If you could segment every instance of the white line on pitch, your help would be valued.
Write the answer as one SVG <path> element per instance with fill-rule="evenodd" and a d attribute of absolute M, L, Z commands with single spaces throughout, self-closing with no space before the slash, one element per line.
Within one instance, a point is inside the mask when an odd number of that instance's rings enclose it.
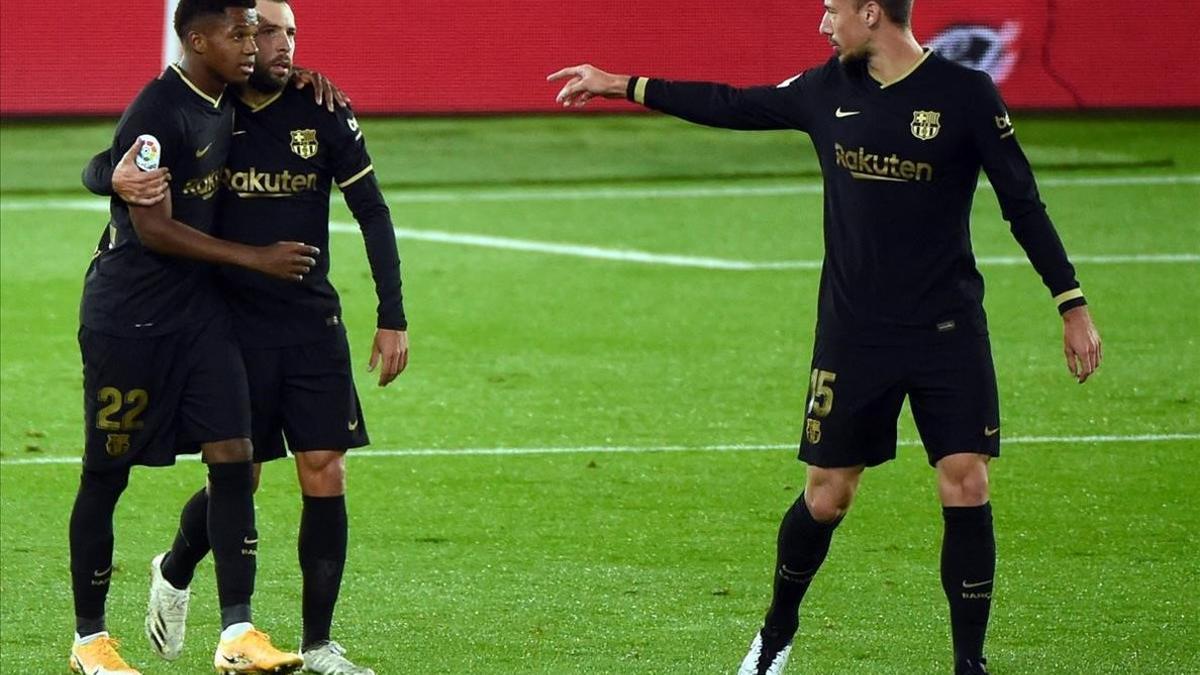
<path fill-rule="evenodd" d="M 396 237 L 401 239 L 506 250 L 511 250 L 581 258 L 643 264 L 730 271 L 819 270 L 823 264 L 820 260 L 754 261 L 651 252 L 633 249 L 624 249 L 523 239 L 519 238 L 424 229 L 396 228 Z M 1083 264 L 1163 264 L 1200 262 L 1200 253 L 1164 253 L 1160 254 L 1096 255 L 1072 255 L 1072 262 Z M 33 210 L 34 204 L 40 209 L 107 211 L 107 205 L 96 200 L 43 200 L 36 202 L 0 202 L 0 207 L 10 210 Z M 1023 256 L 985 256 L 977 259 L 979 266 L 1019 266 L 1029 264 Z M 335 233 L 355 233 L 360 230 L 356 224 L 332 221 L 329 229 Z"/>
<path fill-rule="evenodd" d="M 389 203 L 490 202 L 555 201 L 745 197 L 768 197 L 794 195 L 818 195 L 823 193 L 823 183 L 815 181 L 771 185 L 720 185 L 641 187 L 626 186 L 575 188 L 550 188 L 431 190 L 392 193 L 388 198 Z M 1200 174 L 1173 175 L 1048 177 L 1037 181 L 1040 187 L 1103 187 L 1200 184 Z M 992 189 L 989 182 L 981 180 L 978 185 L 981 189 Z"/>
<path fill-rule="evenodd" d="M 631 454 L 709 452 L 744 452 L 790 450 L 798 447 L 797 443 L 771 444 L 727 444 L 692 446 L 682 445 L 647 446 L 593 446 L 510 448 L 457 448 L 355 450 L 348 453 L 348 457 L 356 459 L 445 456 L 515 456 L 581 454 Z M 1110 443 L 1154 443 L 1193 440 L 1200 440 L 1200 433 L 1176 433 L 1168 434 L 1100 435 L 1070 436 L 1028 436 L 1003 439 L 1002 445 L 1068 445 Z M 28 457 L 0 460 L 0 465 L 79 465 L 79 457 Z M 897 445 L 908 447 L 921 446 L 919 440 L 900 440 Z M 180 460 L 197 460 L 199 455 L 180 455 Z"/>
<path fill-rule="evenodd" d="M 822 266 L 822 260 L 801 260 L 760 262 L 673 254 L 665 254 L 629 249 L 618 249 L 584 245 L 549 242 L 498 236 L 396 228 L 396 238 L 403 239 L 575 257 L 667 266 L 740 271 L 785 270 L 819 270 Z M 1186 253 L 1166 254 L 1092 255 L 1077 255 L 1071 257 L 1072 262 L 1087 264 L 1136 264 L 1193 263 L 1200 262 L 1200 254 Z M 1017 266 L 1030 264 L 1026 258 L 1018 256 L 984 257 L 976 259 L 979 266 Z M 330 231 L 336 233 L 358 233 L 358 225 L 334 221 L 330 225 Z"/>
<path fill-rule="evenodd" d="M 396 228 L 396 238 L 497 249 L 512 250 L 582 258 L 657 265 L 706 269 L 747 271 L 763 269 L 772 269 L 772 265 L 785 265 L 790 263 L 763 263 L 697 256 L 655 253 L 630 249 L 618 249 L 584 245 L 548 242 L 507 237 L 400 228 Z M 348 223 L 330 222 L 330 231 L 337 233 L 359 232 L 359 227 Z M 813 261 L 814 269 L 820 269 L 820 261 Z"/>
<path fill-rule="evenodd" d="M 686 185 L 651 187 L 623 186 L 574 188 L 556 187 L 530 188 L 482 188 L 451 190 L 393 190 L 386 200 L 392 204 L 427 203 L 554 201 L 744 197 L 767 197 L 792 195 L 821 194 L 824 188 L 819 180 L 765 185 Z M 1037 181 L 1042 187 L 1108 187 L 1162 185 L 1200 185 L 1200 174 L 1168 174 L 1164 175 L 1067 176 L 1050 176 Z M 83 199 L 53 199 L 16 197 L 0 199 L 0 210 L 27 210 L 50 209 L 108 211 L 108 202 L 99 198 Z M 990 189 L 990 183 L 981 179 L 979 188 Z"/>
<path fill-rule="evenodd" d="M 396 238 L 439 243 L 632 263 L 703 269 L 739 271 L 784 270 L 819 270 L 823 264 L 820 260 L 753 261 L 654 252 L 532 240 L 500 236 L 450 232 L 424 229 L 396 228 Z M 1071 260 L 1081 264 L 1163 264 L 1200 262 L 1200 253 L 1166 253 L 1162 254 L 1097 255 L 1076 255 Z M 96 199 L 48 200 L 0 200 L 0 210 L 63 210 L 108 211 L 107 203 Z M 1029 264 L 1023 256 L 986 256 L 976 259 L 979 266 L 1014 266 Z M 1130 177 L 1110 177 L 1110 181 L 1174 179 L 1197 179 L 1189 182 L 1200 182 L 1200 175 L 1192 176 Z M 337 233 L 358 232 L 357 225 L 335 221 L 330 223 L 330 230 Z M 1050 180 L 1073 181 L 1056 184 L 1087 185 L 1084 178 Z M 1128 182 L 1110 182 L 1105 184 L 1122 185 Z M 752 188 L 731 187 L 731 190 Z"/>

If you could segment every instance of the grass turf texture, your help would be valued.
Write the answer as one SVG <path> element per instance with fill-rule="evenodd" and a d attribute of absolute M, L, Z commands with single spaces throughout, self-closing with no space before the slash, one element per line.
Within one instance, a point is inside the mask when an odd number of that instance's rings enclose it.
<path fill-rule="evenodd" d="M 334 632 L 361 661 L 384 673 L 730 673 L 744 652 L 767 602 L 776 526 L 804 479 L 791 450 L 385 457 L 356 453 L 350 461 L 351 556 Z M 391 389 L 379 389 L 359 370 L 359 384 L 375 449 L 785 444 L 799 437 L 819 273 L 812 271 L 729 271 L 679 268 L 400 240 L 414 348 L 410 368 Z M 1196 582 L 1200 527 L 1194 440 L 1009 444 L 992 472 L 1000 561 L 988 652 L 995 673 L 1199 672 Z M 105 218 L 101 212 L 35 208 L 38 199 L 81 199 L 77 171 L 110 137 L 112 121 L 71 124 L 7 123 L 0 127 L 0 493 L 0 672 L 63 672 L 72 624 L 65 527 L 79 472 L 74 464 L 34 466 L 13 461 L 78 456 L 80 385 L 75 316 L 83 270 Z M 984 267 L 1006 437 L 1200 433 L 1197 262 L 1168 264 L 1077 264 L 1105 343 L 1106 365 L 1082 388 L 1064 372 L 1059 321 L 1030 266 Z M 710 131 L 655 117 L 564 118 L 363 120 L 378 171 L 393 197 L 423 190 L 676 186 L 783 185 L 815 181 L 817 166 L 805 136 Z M 825 673 L 946 672 L 950 653 L 945 605 L 937 575 L 940 517 L 930 472 L 919 448 L 909 446 L 895 463 L 871 471 L 805 606 L 792 670 Z M 397 226 L 753 261 L 820 259 L 820 195 L 393 203 Z M 197 574 L 187 650 L 175 666 L 156 660 L 141 637 L 148 560 L 168 544 L 180 505 L 203 480 L 203 467 L 188 461 L 173 469 L 137 471 L 117 515 L 117 557 L 108 618 L 129 659 L 148 673 L 206 671 L 218 626 L 210 561 Z M 1017 118 L 1019 134 L 1042 179 L 1200 174 L 1200 123 L 1184 120 Z M 1055 186 L 1042 191 L 1072 254 L 1198 253 L 1200 186 L 1190 185 Z M 258 498 L 261 549 L 255 617 L 281 644 L 294 646 L 299 632 L 299 575 L 293 550 L 300 502 L 291 465 L 269 465 Z M 330 246 L 357 362 L 365 367 L 375 304 L 360 239 L 335 233 Z M 989 191 L 979 191 L 972 226 L 979 256 L 1021 256 Z M 905 412 L 901 438 L 916 438 Z M 351 220 L 336 197 L 335 219 Z"/>

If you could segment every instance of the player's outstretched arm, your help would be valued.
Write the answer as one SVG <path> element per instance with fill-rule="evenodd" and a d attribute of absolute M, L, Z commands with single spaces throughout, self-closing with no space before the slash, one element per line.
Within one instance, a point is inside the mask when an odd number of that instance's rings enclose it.
<path fill-rule="evenodd" d="M 555 99 L 565 107 L 581 107 L 596 96 L 607 98 L 625 98 L 631 76 L 608 73 L 588 64 L 584 64 L 562 69 L 548 76 L 547 80 L 551 82 L 567 80 Z"/>
<path fill-rule="evenodd" d="M 1102 361 L 1102 343 L 1086 305 L 1081 305 L 1068 310 L 1062 314 L 1064 325 L 1064 350 L 1068 369 L 1080 384 L 1084 383 L 1097 369 Z"/>
<path fill-rule="evenodd" d="M 565 107 L 582 107 L 595 97 L 623 98 L 694 123 L 721 128 L 747 130 L 790 129 L 807 129 L 807 107 L 800 75 L 780 85 L 742 88 L 712 82 L 678 82 L 605 72 L 589 64 L 583 64 L 562 69 L 548 76 L 550 82 L 566 81 L 555 99 Z"/>

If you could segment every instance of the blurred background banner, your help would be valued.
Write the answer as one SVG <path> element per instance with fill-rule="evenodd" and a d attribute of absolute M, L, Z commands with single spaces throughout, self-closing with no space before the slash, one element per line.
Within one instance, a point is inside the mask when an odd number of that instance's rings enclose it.
<path fill-rule="evenodd" d="M 543 78 L 558 67 L 588 61 L 609 70 L 681 79 L 709 79 L 741 84 L 776 83 L 825 60 L 832 53 L 817 29 L 822 11 L 819 0 L 573 0 L 341 0 L 337 2 L 294 1 L 299 27 L 298 63 L 326 73 L 351 94 L 359 112 L 412 114 L 537 112 L 554 109 L 554 87 Z M 916 37 L 951 58 L 991 73 L 1013 108 L 1075 109 L 1200 107 L 1200 71 L 1194 66 L 1191 2 L 1158 3 L 1151 8 L 1128 0 L 1012 0 L 998 4 L 970 0 L 922 0 L 915 6 Z M 0 17 L 0 115 L 117 114 L 171 56 L 174 36 L 167 33 L 169 0 L 124 0 L 119 3 L 45 3 L 28 0 L 5 0 Z M 619 104 L 596 106 L 607 110 L 622 109 Z"/>

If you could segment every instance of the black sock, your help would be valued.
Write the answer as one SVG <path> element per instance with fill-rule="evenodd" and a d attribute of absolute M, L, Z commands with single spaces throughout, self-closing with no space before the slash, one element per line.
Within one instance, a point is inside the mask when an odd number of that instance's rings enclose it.
<path fill-rule="evenodd" d="M 129 473 L 127 469 L 102 472 L 84 470 L 71 515 L 69 529 L 70 551 L 70 563 L 76 620 L 76 632 L 83 637 L 105 630 L 105 606 L 112 573 L 114 540 L 113 521 L 116 505 L 128 483 Z"/>
<path fill-rule="evenodd" d="M 213 553 L 216 570 L 217 586 L 223 629 L 232 624 L 251 621 L 250 602 L 254 587 L 258 536 L 255 527 L 252 466 L 249 462 L 215 463 L 209 465 L 209 494 L 207 519 L 208 537 Z"/>
<path fill-rule="evenodd" d="M 943 507 L 945 526 L 941 560 L 941 577 L 950 608 L 952 638 L 956 663 L 968 659 L 977 660 L 981 658 L 990 610 L 996 561 L 995 543 L 990 503 L 975 507 Z"/>
<path fill-rule="evenodd" d="M 164 578 L 177 589 L 184 589 L 190 586 L 196 568 L 200 562 L 208 553 L 210 549 L 208 534 L 208 499 L 207 488 L 202 488 L 190 498 L 183 508 L 180 517 L 180 525 L 169 552 L 163 560 L 161 569 Z"/>
<path fill-rule="evenodd" d="M 303 578 L 303 637 L 302 648 L 306 649 L 320 642 L 329 640 L 334 609 L 339 593 L 346 559 L 348 531 L 345 496 L 317 497 L 304 496 L 298 546 L 299 559 Z"/>
<path fill-rule="evenodd" d="M 827 555 L 834 530 L 841 522 L 841 518 L 829 523 L 820 523 L 814 520 L 807 506 L 803 492 L 783 518 L 779 529 L 777 555 L 772 603 L 764 620 L 763 639 L 777 648 L 791 640 L 798 627 L 798 609 L 812 579 Z"/>

